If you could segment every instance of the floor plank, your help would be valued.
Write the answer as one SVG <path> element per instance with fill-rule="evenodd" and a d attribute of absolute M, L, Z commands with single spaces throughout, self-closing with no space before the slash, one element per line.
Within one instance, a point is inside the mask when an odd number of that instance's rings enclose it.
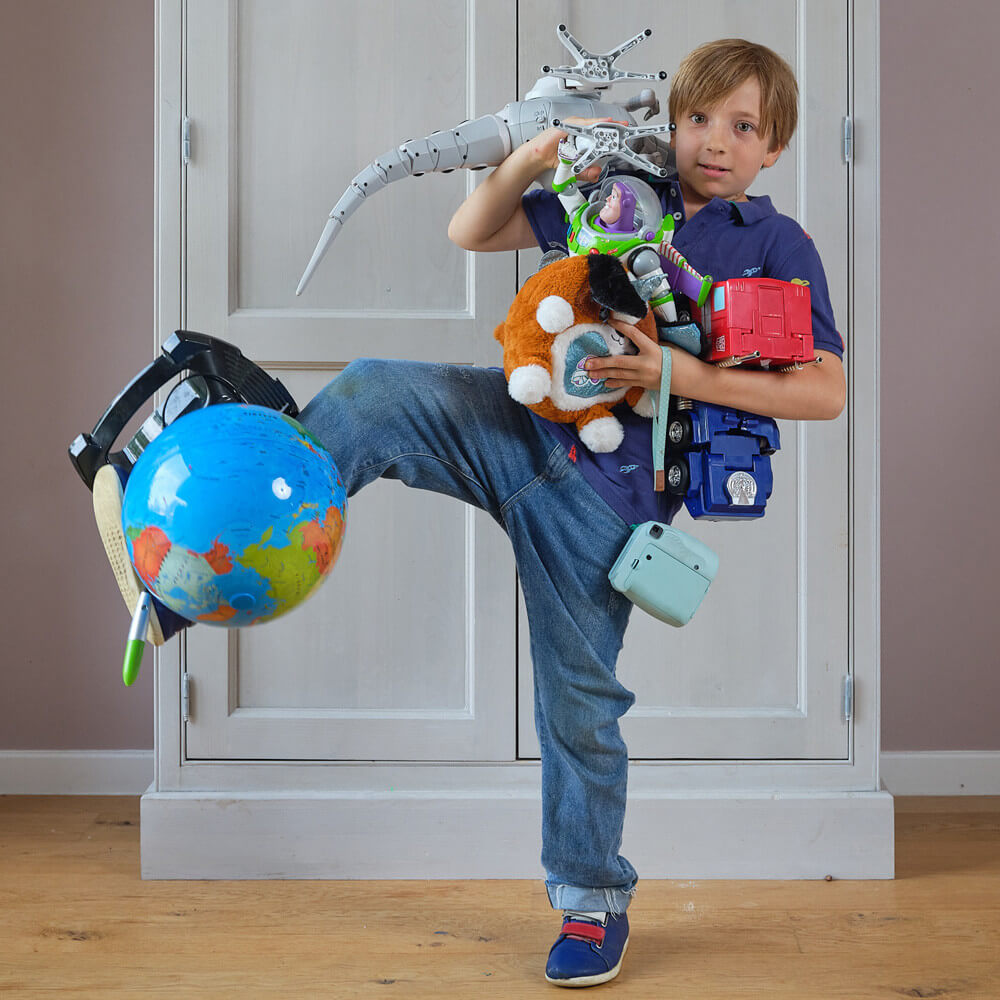
<path fill-rule="evenodd" d="M 65 996 L 113 1000 L 132 996 L 273 998 L 528 998 L 555 995 L 541 973 L 559 924 L 539 881 L 149 881 L 139 879 L 139 798 L 0 796 L 0 997 Z M 623 973 L 602 990 L 623 998 L 679 997 L 700 1000 L 849 998 L 853 1000 L 924 997 L 1000 1000 L 1000 797 L 896 798 L 896 879 L 892 881 L 642 881 L 630 911 L 631 937 Z"/>

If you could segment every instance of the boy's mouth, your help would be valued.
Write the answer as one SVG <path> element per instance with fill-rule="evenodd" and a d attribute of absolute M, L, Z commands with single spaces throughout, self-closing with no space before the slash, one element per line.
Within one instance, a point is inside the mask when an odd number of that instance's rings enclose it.
<path fill-rule="evenodd" d="M 699 163 L 698 165 L 709 177 L 719 177 L 723 176 L 729 172 L 728 168 L 721 167 L 716 165 L 704 163 Z"/>

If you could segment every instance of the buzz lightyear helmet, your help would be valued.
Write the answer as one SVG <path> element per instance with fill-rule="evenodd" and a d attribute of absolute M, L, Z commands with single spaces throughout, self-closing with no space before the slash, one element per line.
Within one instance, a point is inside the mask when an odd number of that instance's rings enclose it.
<path fill-rule="evenodd" d="M 657 242 L 663 222 L 663 212 L 659 197 L 648 183 L 633 175 L 619 174 L 608 176 L 600 186 L 590 193 L 589 203 L 580 220 L 581 238 L 585 232 L 590 239 L 583 238 L 580 242 L 598 246 L 618 243 Z M 619 192 L 620 213 L 618 221 L 609 225 L 600 220 L 599 215 L 616 184 L 621 185 Z"/>

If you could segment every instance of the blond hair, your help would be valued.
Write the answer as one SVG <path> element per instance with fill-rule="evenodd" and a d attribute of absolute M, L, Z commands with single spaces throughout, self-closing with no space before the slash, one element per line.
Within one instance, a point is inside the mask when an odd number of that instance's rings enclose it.
<path fill-rule="evenodd" d="M 793 71 L 786 61 L 766 46 L 735 37 L 706 43 L 692 50 L 681 62 L 672 80 L 669 101 L 670 121 L 676 121 L 681 114 L 716 105 L 752 75 L 758 80 L 761 92 L 760 126 L 763 136 L 771 136 L 770 149 L 787 146 L 797 124 L 798 88 Z"/>

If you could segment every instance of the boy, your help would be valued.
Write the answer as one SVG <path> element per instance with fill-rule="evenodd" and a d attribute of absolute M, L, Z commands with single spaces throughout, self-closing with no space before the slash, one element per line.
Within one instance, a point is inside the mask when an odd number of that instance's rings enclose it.
<path fill-rule="evenodd" d="M 681 501 L 652 489 L 651 425 L 622 406 L 616 411 L 627 432 L 622 446 L 610 455 L 594 455 L 579 443 L 572 426 L 550 424 L 510 399 L 502 372 L 474 367 L 363 359 L 352 363 L 305 407 L 298 419 L 330 450 L 350 495 L 380 476 L 456 497 L 488 511 L 511 538 L 528 614 L 535 685 L 535 721 L 542 755 L 542 859 L 551 906 L 564 910 L 562 930 L 549 953 L 545 978 L 561 986 L 589 986 L 612 979 L 619 973 L 628 941 L 627 909 L 638 880 L 634 867 L 619 852 L 624 820 L 628 759 L 617 721 L 635 701 L 614 675 L 631 604 L 609 585 L 607 573 L 630 534 L 630 525 L 652 519 L 669 523 Z M 791 375 L 718 369 L 673 349 L 672 392 L 788 419 L 833 419 L 843 408 L 842 344 L 834 326 L 822 267 L 809 239 L 795 223 L 775 213 L 768 198 L 748 199 L 744 192 L 761 168 L 775 163 L 795 126 L 796 85 L 790 68 L 771 51 L 736 39 L 697 48 L 679 67 L 670 99 L 679 176 L 659 185 L 660 199 L 680 224 L 673 243 L 702 271 L 719 279 L 750 272 L 811 282 L 815 342 L 825 362 Z M 450 239 L 470 250 L 506 250 L 563 241 L 566 222 L 555 194 L 524 190 L 555 161 L 561 131 L 551 128 L 517 149 L 462 205 L 448 226 Z M 593 370 L 617 383 L 659 388 L 661 353 L 626 323 L 615 324 L 640 347 L 638 355 L 595 362 Z M 114 531 L 113 507 L 120 511 L 120 485 L 109 477 L 110 514 L 98 515 L 106 545 Z M 119 565 L 112 557 L 127 604 L 132 596 Z M 108 553 L 125 543 L 114 537 Z M 632 478 L 619 470 L 636 465 Z M 582 179 L 596 179 L 595 166 Z"/>
<path fill-rule="evenodd" d="M 702 273 L 710 273 L 716 281 L 753 274 L 810 284 L 815 354 L 823 361 L 793 374 L 716 368 L 672 346 L 671 393 L 785 419 L 834 419 L 845 407 L 846 387 L 842 363 L 843 342 L 835 327 L 823 266 L 809 236 L 792 220 L 775 212 L 769 198 L 745 195 L 761 169 L 774 166 L 796 126 L 797 86 L 791 68 L 770 49 L 739 39 L 725 39 L 699 46 L 682 61 L 673 79 L 669 102 L 677 177 L 652 184 L 678 225 L 672 244 Z M 565 133 L 553 127 L 519 148 L 460 206 L 449 227 L 449 238 L 470 251 L 565 246 L 566 217 L 555 195 L 538 189 L 522 194 L 543 171 L 556 166 L 557 146 Z M 591 985 L 613 978 L 620 969 L 628 937 L 626 908 L 635 883 L 619 886 L 608 898 L 624 908 L 592 906 L 597 898 L 576 884 L 554 885 L 551 873 L 547 881 L 551 905 L 564 907 L 564 927 L 549 955 L 545 978 L 561 986 Z M 615 412 L 625 427 L 625 441 L 614 453 L 594 454 L 581 445 L 575 427 L 533 418 L 561 443 L 595 491 L 628 523 L 658 520 L 670 523 L 682 500 L 651 491 L 651 424 L 620 406 Z M 633 326 L 612 318 L 610 322 L 637 345 L 638 354 L 591 359 L 587 366 L 595 379 L 606 378 L 609 389 L 633 384 L 656 391 L 659 387 L 663 353 Z M 594 828 L 579 828 L 575 836 L 582 842 L 595 835 Z M 583 172 L 582 181 L 596 180 L 600 167 Z M 617 860 L 623 872 L 635 870 L 620 855 Z M 543 797 L 556 789 L 544 787 L 545 743 L 543 739 Z M 604 845 L 611 857 L 620 840 Z M 535 716 L 541 737 L 545 725 Z"/>

